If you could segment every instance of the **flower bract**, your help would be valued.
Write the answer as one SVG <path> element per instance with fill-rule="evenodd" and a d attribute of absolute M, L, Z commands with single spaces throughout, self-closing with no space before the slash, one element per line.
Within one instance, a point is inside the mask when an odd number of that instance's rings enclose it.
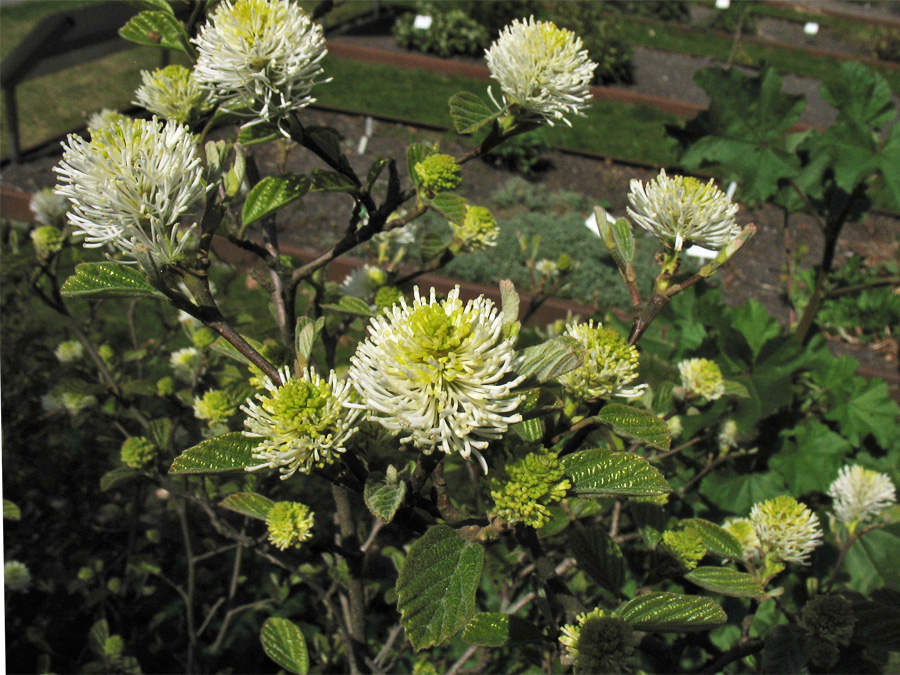
<path fill-rule="evenodd" d="M 371 321 L 368 338 L 358 346 L 349 375 L 370 418 L 405 435 L 400 442 L 411 442 L 428 455 L 437 448 L 447 454 L 458 453 L 467 458 L 474 454 L 487 472 L 487 466 L 480 452 L 506 432 L 508 425 L 522 420 L 515 411 L 521 399 L 510 391 L 520 381 L 513 372 L 517 361 L 512 339 L 502 336 L 502 317 L 492 301 L 482 296 L 463 305 L 456 287 L 445 300 L 439 301 L 433 288 L 428 299 L 421 297 L 416 287 L 413 305 L 409 305 L 404 298 Z"/>
<path fill-rule="evenodd" d="M 590 84 L 597 65 L 590 60 L 580 38 L 570 31 L 558 27 L 551 22 L 537 21 L 532 17 L 523 21 L 515 20 L 502 31 L 485 55 L 492 77 L 499 82 L 505 105 L 515 105 L 535 120 L 544 121 L 551 125 L 560 120 L 571 126 L 565 115 L 581 113 L 591 100 Z"/>

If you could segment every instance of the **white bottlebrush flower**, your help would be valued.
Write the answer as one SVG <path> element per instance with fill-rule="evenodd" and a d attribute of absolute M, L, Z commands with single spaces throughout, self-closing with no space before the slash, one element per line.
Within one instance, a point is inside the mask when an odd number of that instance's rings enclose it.
<path fill-rule="evenodd" d="M 200 85 L 226 110 L 253 118 L 253 122 L 275 120 L 291 112 L 304 108 L 315 100 L 310 95 L 313 86 L 329 80 L 320 78 L 323 72 L 320 63 L 326 52 L 322 28 L 307 17 L 297 3 L 283 0 L 223 0 L 195 40 L 198 52 L 195 76 Z"/>
<path fill-rule="evenodd" d="M 740 233 L 740 228 L 734 220 L 739 207 L 716 187 L 712 179 L 706 185 L 692 177 L 676 176 L 670 179 L 662 169 L 658 177 L 644 185 L 640 180 L 632 180 L 628 199 L 631 207 L 626 210 L 636 223 L 656 236 L 665 244 L 679 251 L 688 243 L 714 250 L 720 250 Z"/>
<path fill-rule="evenodd" d="M 568 325 L 564 334 L 581 342 L 584 346 L 586 351 L 583 365 L 560 376 L 559 380 L 570 394 L 580 399 L 589 400 L 602 397 L 619 396 L 627 398 L 635 398 L 641 395 L 646 388 L 646 384 L 630 385 L 638 376 L 639 353 L 634 346 L 629 346 L 624 338 L 617 332 L 598 323 L 595 327 L 593 320 L 586 323 Z"/>
<path fill-rule="evenodd" d="M 517 361 L 512 340 L 502 337 L 503 318 L 492 301 L 482 296 L 463 305 L 456 287 L 444 301 L 437 301 L 435 290 L 431 290 L 430 299 L 421 298 L 416 287 L 414 303 L 410 307 L 404 298 L 371 320 L 368 338 L 357 347 L 348 376 L 358 391 L 369 418 L 405 435 L 400 442 L 412 442 L 427 455 L 437 449 L 449 454 L 457 452 L 467 459 L 474 454 L 487 473 L 487 465 L 480 452 L 506 432 L 509 425 L 521 420 L 521 416 L 514 413 L 522 397 L 511 395 L 511 390 L 520 380 L 513 371 Z"/>
<path fill-rule="evenodd" d="M 65 364 L 76 362 L 83 357 L 83 344 L 77 340 L 61 342 L 53 352 L 60 363 Z"/>
<path fill-rule="evenodd" d="M 713 402 L 725 394 L 725 382 L 720 369 L 716 363 L 708 359 L 700 358 L 692 358 L 679 362 L 678 367 L 681 377 L 682 387 L 691 394 Z"/>
<path fill-rule="evenodd" d="M 284 480 L 297 472 L 306 473 L 334 462 L 340 453 L 345 452 L 348 439 L 355 433 L 359 411 L 346 409 L 353 392 L 348 381 L 339 379 L 332 370 L 327 381 L 322 378 L 311 368 L 305 370 L 299 378 L 291 378 L 290 369 L 286 367 L 279 373 L 284 384 L 278 386 L 268 377 L 262 378 L 262 385 L 267 391 L 247 400 L 240 410 L 246 413 L 244 436 L 261 439 L 251 454 L 262 463 L 246 470 L 252 471 L 267 467 L 279 469 Z"/>
<path fill-rule="evenodd" d="M 736 447 L 738 438 L 738 427 L 736 422 L 732 419 L 727 419 L 722 424 L 719 430 L 717 437 L 720 452 L 724 453 L 729 451 L 732 448 Z"/>
<path fill-rule="evenodd" d="M 756 556 L 759 552 L 761 544 L 755 528 L 752 522 L 747 518 L 732 518 L 725 521 L 723 525 L 724 529 L 737 539 L 742 548 L 744 559 L 749 560 Z"/>
<path fill-rule="evenodd" d="M 752 506 L 749 518 L 760 544 L 761 555 L 772 553 L 780 562 L 792 562 L 800 564 L 808 564 L 808 558 L 814 548 L 822 544 L 822 533 L 817 515 L 791 496 L 780 496 Z"/>
<path fill-rule="evenodd" d="M 156 264 L 171 263 L 181 258 L 190 236 L 179 231 L 180 217 L 197 205 L 206 192 L 202 166 L 193 136 L 186 127 L 171 122 L 164 125 L 154 118 L 150 120 L 122 120 L 114 126 L 96 130 L 90 143 L 74 135 L 69 136 L 60 165 L 54 168 L 61 179 L 56 193 L 67 197 L 73 206 L 67 217 L 78 234 L 85 234 L 85 247 L 111 246 L 134 258 L 133 248 L 138 244 L 145 247 Z"/>
<path fill-rule="evenodd" d="M 31 585 L 32 578 L 27 565 L 18 561 L 12 560 L 4 564 L 4 584 L 7 591 L 14 592 L 27 592 Z"/>
<path fill-rule="evenodd" d="M 503 96 L 504 104 L 517 106 L 534 118 L 545 121 L 552 126 L 559 119 L 571 126 L 565 114 L 578 114 L 589 105 L 591 98 L 590 84 L 597 65 L 590 60 L 580 38 L 568 30 L 559 28 L 551 22 L 537 21 L 532 17 L 524 21 L 515 20 L 503 30 L 485 54 L 492 77 L 499 83 Z"/>
<path fill-rule="evenodd" d="M 890 478 L 885 474 L 870 470 L 858 465 L 843 467 L 827 492 L 833 500 L 833 511 L 837 520 L 844 525 L 852 527 L 875 517 L 896 502 L 896 489 Z"/>
<path fill-rule="evenodd" d="M 386 284 L 388 279 L 383 269 L 375 265 L 365 265 L 352 271 L 344 280 L 342 284 L 342 289 L 345 295 L 357 298 L 371 304 L 378 289 Z"/>
<path fill-rule="evenodd" d="M 69 207 L 69 203 L 65 196 L 57 194 L 52 188 L 45 188 L 33 194 L 30 202 L 29 207 L 34 216 L 35 221 L 44 225 L 57 225 L 65 214 Z"/>
<path fill-rule="evenodd" d="M 133 103 L 162 118 L 182 124 L 192 125 L 208 107 L 206 92 L 200 88 L 191 70 L 184 66 L 175 64 L 152 71 L 141 71 L 142 84 L 136 91 Z"/>
<path fill-rule="evenodd" d="M 98 131 L 105 128 L 113 126 L 122 121 L 128 120 L 128 117 L 113 109 L 104 108 L 91 114 L 86 118 L 86 126 L 88 131 L 91 136 Z"/>
<path fill-rule="evenodd" d="M 170 364 L 177 376 L 181 379 L 190 382 L 198 371 L 202 363 L 200 351 L 192 346 L 174 351 L 170 356 Z"/>

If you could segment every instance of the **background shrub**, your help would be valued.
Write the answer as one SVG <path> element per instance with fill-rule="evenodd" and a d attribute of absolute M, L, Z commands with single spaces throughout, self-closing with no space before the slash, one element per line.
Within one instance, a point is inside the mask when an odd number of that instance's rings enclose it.
<path fill-rule="evenodd" d="M 455 55 L 480 55 L 490 42 L 488 30 L 462 10 L 450 4 L 430 3 L 422 3 L 416 6 L 416 12 L 404 14 L 398 18 L 394 25 L 393 32 L 400 46 L 446 58 Z M 429 29 L 418 29 L 413 26 L 416 14 L 430 15 L 433 20 Z"/>
<path fill-rule="evenodd" d="M 900 30 L 889 27 L 879 27 L 873 30 L 873 34 L 871 38 L 871 48 L 873 56 L 881 60 L 900 63 Z"/>
<path fill-rule="evenodd" d="M 487 163 L 496 166 L 500 166 L 528 177 L 535 175 L 547 162 L 542 159 L 542 154 L 547 152 L 551 147 L 542 128 L 532 133 L 516 136 L 483 154 L 482 159 Z"/>

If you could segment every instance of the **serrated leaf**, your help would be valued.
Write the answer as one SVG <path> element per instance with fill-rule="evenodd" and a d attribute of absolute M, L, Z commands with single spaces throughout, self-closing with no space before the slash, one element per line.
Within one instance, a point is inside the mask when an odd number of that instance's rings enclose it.
<path fill-rule="evenodd" d="M 353 193 L 357 192 L 358 187 L 350 178 L 343 174 L 338 172 L 325 170 L 314 170 L 311 175 L 311 190 L 319 192 L 342 192 Z"/>
<path fill-rule="evenodd" d="M 342 168 L 350 168 L 350 164 L 346 157 L 342 152 L 340 147 L 341 135 L 334 128 L 325 126 L 312 126 L 304 129 L 302 141 L 306 147 L 313 147 L 323 154 L 328 157 L 332 166 L 338 166 Z"/>
<path fill-rule="evenodd" d="M 848 586 L 865 594 L 881 587 L 900 588 L 900 567 L 897 563 L 900 558 L 900 523 L 893 523 L 880 529 L 875 530 L 864 535 L 852 545 L 847 553 L 844 566 L 850 577 Z"/>
<path fill-rule="evenodd" d="M 109 627 L 108 623 L 106 619 L 101 619 L 91 626 L 89 633 L 89 644 L 92 651 L 98 656 L 103 656 L 104 652 L 104 647 L 110 636 Z"/>
<path fill-rule="evenodd" d="M 616 247 L 623 259 L 627 262 L 631 262 L 634 255 L 634 238 L 632 228 L 629 222 L 623 218 L 618 218 L 615 223 L 611 225 L 611 229 Z"/>
<path fill-rule="evenodd" d="M 260 635 L 260 640 L 266 655 L 282 668 L 290 672 L 300 675 L 306 675 L 309 668 L 309 657 L 305 639 L 300 629 L 293 623 L 285 618 L 277 617 L 270 617 L 263 624 Z"/>
<path fill-rule="evenodd" d="M 890 86 L 882 75 L 858 62 L 841 63 L 841 77 L 831 79 L 821 82 L 820 91 L 822 99 L 839 110 L 838 122 L 847 121 L 858 126 L 879 128 L 892 120 L 898 114 L 892 99 Z"/>
<path fill-rule="evenodd" d="M 852 639 L 852 643 L 887 651 L 900 651 L 900 607 L 895 604 L 887 604 L 871 599 L 864 599 L 850 598 L 856 620 Z"/>
<path fill-rule="evenodd" d="M 165 299 L 165 295 L 154 288 L 147 282 L 143 273 L 138 266 L 112 262 L 79 263 L 75 269 L 75 274 L 67 279 L 59 290 L 64 297 L 92 299 L 134 298 L 148 297 L 152 298 Z"/>
<path fill-rule="evenodd" d="M 630 624 L 637 630 L 649 632 L 682 632 L 698 630 L 709 630 L 724 623 L 728 619 L 721 607 L 711 598 L 664 592 L 652 592 L 637 597 L 625 603 L 616 612 L 619 617 Z"/>
<path fill-rule="evenodd" d="M 505 645 L 526 643 L 533 644 L 540 643 L 545 639 L 541 630 L 531 622 L 515 615 L 499 612 L 482 612 L 475 615 L 466 625 L 462 635 L 462 640 L 472 645 L 491 647 L 500 647 Z"/>
<path fill-rule="evenodd" d="M 251 361 L 236 348 L 233 344 L 221 337 L 211 344 L 212 350 L 217 352 L 243 364 L 248 365 L 253 365 Z M 255 340 L 246 336 L 241 336 L 259 353 L 263 348 L 262 344 Z"/>
<path fill-rule="evenodd" d="M 750 393 L 746 386 L 739 382 L 733 380 L 729 380 L 723 380 L 724 388 L 724 396 L 732 396 L 740 398 L 750 398 Z"/>
<path fill-rule="evenodd" d="M 274 506 L 274 502 L 260 494 L 254 493 L 239 492 L 229 495 L 219 503 L 221 507 L 255 519 L 266 520 L 269 510 Z"/>
<path fill-rule="evenodd" d="M 673 491 L 659 471 L 643 458 L 635 454 L 624 452 L 615 452 L 605 449 L 598 448 L 586 450 L 563 457 L 562 462 L 566 474 L 573 483 L 572 490 L 575 496 L 589 498 L 611 496 L 649 496 L 667 493 Z"/>
<path fill-rule="evenodd" d="M 18 521 L 21 519 L 21 510 L 15 503 L 7 499 L 3 499 L 3 519 Z"/>
<path fill-rule="evenodd" d="M 273 141 L 283 137 L 275 124 L 253 124 L 253 125 L 241 127 L 238 136 L 238 141 L 244 148 Z"/>
<path fill-rule="evenodd" d="M 543 419 L 539 417 L 526 419 L 512 425 L 512 428 L 522 440 L 530 443 L 537 442 L 543 438 L 545 431 L 545 425 Z"/>
<path fill-rule="evenodd" d="M 370 512 L 385 523 L 390 522 L 405 499 L 407 490 L 406 481 L 398 480 L 393 486 L 388 482 L 384 473 L 380 472 L 371 472 L 366 479 L 364 489 L 364 501 Z"/>
<path fill-rule="evenodd" d="M 578 340 L 568 336 L 561 336 L 522 350 L 520 363 L 517 369 L 517 373 L 530 379 L 536 383 L 543 383 L 554 379 L 581 366 L 585 357 L 585 346 Z"/>
<path fill-rule="evenodd" d="M 100 479 L 99 484 L 102 492 L 107 491 L 117 486 L 135 479 L 143 475 L 141 472 L 128 467 L 118 467 L 106 472 Z"/>
<path fill-rule="evenodd" d="M 501 295 L 501 307 L 504 337 L 513 336 L 518 334 L 519 323 L 518 320 L 520 304 L 520 298 L 512 281 L 508 279 L 500 280 L 499 286 Z"/>
<path fill-rule="evenodd" d="M 306 177 L 288 173 L 275 176 L 268 176 L 259 181 L 251 190 L 247 196 L 242 209 L 242 222 L 245 227 L 273 213 L 305 195 L 310 190 L 310 181 Z"/>
<path fill-rule="evenodd" d="M 143 11 L 130 19 L 119 31 L 119 35 L 123 38 L 142 45 L 154 46 L 185 51 L 189 38 L 183 27 L 171 11 Z"/>
<path fill-rule="evenodd" d="M 324 317 L 320 317 L 314 321 L 308 317 L 303 316 L 297 319 L 295 331 L 295 347 L 298 359 L 301 360 L 301 369 L 307 366 L 315 342 L 324 326 Z"/>
<path fill-rule="evenodd" d="M 435 525 L 412 545 L 401 569 L 396 587 L 401 621 L 414 648 L 418 651 L 427 647 L 443 643 L 455 634 L 471 617 L 475 608 L 475 594 L 480 582 L 485 553 L 481 545 L 464 538 L 448 525 Z"/>
<path fill-rule="evenodd" d="M 169 472 L 171 474 L 197 474 L 241 471 L 248 467 L 258 465 L 259 461 L 252 457 L 252 451 L 258 444 L 257 440 L 248 437 L 239 432 L 231 432 L 202 442 L 186 450 L 174 460 Z"/>
<path fill-rule="evenodd" d="M 431 261 L 441 255 L 448 247 L 450 241 L 438 232 L 431 231 L 424 234 L 421 239 L 419 245 L 420 257 L 423 262 Z"/>
<path fill-rule="evenodd" d="M 623 555 L 618 545 L 609 535 L 604 528 L 598 525 L 576 529 L 570 537 L 571 550 L 580 568 L 598 583 L 615 595 L 619 593 L 624 581 L 625 569 Z"/>
<path fill-rule="evenodd" d="M 463 91 L 455 94 L 449 99 L 449 108 L 457 133 L 462 134 L 468 134 L 472 133 L 499 116 L 500 111 L 493 111 L 484 103 L 480 97 L 472 93 Z"/>
<path fill-rule="evenodd" d="M 431 208 L 437 211 L 451 222 L 460 225 L 464 222 L 468 208 L 468 203 L 464 198 L 458 195 L 450 193 L 439 193 L 432 199 L 423 199 L 423 202 Z"/>
<path fill-rule="evenodd" d="M 670 449 L 671 437 L 666 422 L 650 412 L 622 404 L 610 403 L 603 407 L 596 417 L 597 421 L 607 425 L 618 434 L 659 449 L 666 450 Z"/>
<path fill-rule="evenodd" d="M 702 541 L 704 545 L 711 554 L 721 557 L 739 560 L 743 558 L 743 548 L 738 540 L 728 531 L 712 522 L 698 518 L 682 520 L 680 524 L 682 528 L 692 530 Z"/>
<path fill-rule="evenodd" d="M 421 183 L 421 179 L 415 169 L 416 165 L 433 153 L 433 149 L 418 143 L 414 143 L 407 147 L 406 156 L 408 173 L 413 183 L 417 186 Z"/>
<path fill-rule="evenodd" d="M 150 422 L 148 429 L 148 437 L 159 449 L 164 450 L 168 449 L 171 441 L 174 429 L 171 421 L 167 418 L 160 418 Z"/>
<path fill-rule="evenodd" d="M 696 568 L 685 574 L 684 578 L 707 590 L 724 595 L 735 597 L 758 598 L 765 595 L 765 590 L 759 581 L 751 575 L 726 567 L 703 566 Z"/>
<path fill-rule="evenodd" d="M 335 311 L 342 314 L 348 314 L 367 318 L 373 316 L 373 312 L 367 303 L 361 299 L 351 296 L 342 296 L 337 304 L 323 304 L 321 308 Z"/>

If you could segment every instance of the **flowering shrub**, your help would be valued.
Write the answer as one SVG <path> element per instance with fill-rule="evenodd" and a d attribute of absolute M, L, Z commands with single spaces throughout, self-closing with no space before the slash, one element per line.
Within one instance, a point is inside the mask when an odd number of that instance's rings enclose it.
<path fill-rule="evenodd" d="M 146 76 L 139 99 L 176 101 L 192 76 L 206 99 L 190 103 L 193 128 L 184 123 L 184 105 L 159 106 L 152 120 L 97 118 L 88 141 L 71 136 L 65 145 L 56 192 L 70 202 L 65 224 L 46 195 L 35 204 L 44 226 L 3 274 L 30 288 L 67 330 L 41 357 L 59 371 L 31 367 L 13 394 L 44 402 L 44 420 L 65 429 L 64 443 L 26 445 L 35 415 L 5 415 L 11 475 L 3 516 L 41 529 L 40 537 L 8 527 L 7 589 L 16 654 L 37 653 L 38 667 L 107 672 L 271 669 L 355 672 L 497 671 L 593 672 L 845 669 L 863 654 L 872 662 L 896 646 L 895 558 L 900 542 L 896 521 L 897 411 L 883 384 L 853 377 L 853 365 L 829 356 L 820 342 L 799 343 L 753 302 L 735 309 L 695 287 L 734 256 L 756 228 L 735 225 L 737 206 L 713 184 L 663 173 L 648 185 L 633 183 L 629 215 L 658 244 L 656 276 L 639 280 L 633 262 L 637 244 L 632 222 L 596 209 L 600 246 L 613 258 L 634 307 L 631 322 L 607 316 L 531 328 L 523 320 L 564 283 L 572 258 L 537 259 L 537 241 L 522 236 L 535 293 L 525 303 L 509 280 L 499 280 L 499 300 L 414 285 L 420 274 L 495 243 L 503 222 L 456 193 L 471 158 L 544 124 L 573 123 L 588 104 L 591 63 L 574 33 L 532 18 L 511 23 L 486 52 L 500 95 L 457 94 L 448 102 L 458 133 L 486 132 L 475 150 L 458 159 L 418 142 L 408 147 L 403 171 L 395 158 L 379 159 L 360 177 L 342 153 L 333 130 L 305 125 L 303 109 L 325 79 L 321 30 L 290 0 L 227 0 L 216 7 L 194 41 L 163 8 L 138 15 L 172 47 L 198 57 L 191 71 Z M 281 254 L 273 215 L 322 191 L 343 193 L 353 205 L 343 236 L 330 250 L 302 265 Z M 260 175 L 253 148 L 276 135 L 322 161 L 310 175 Z M 45 319 L 23 310 L 26 300 L 3 283 L 6 302 L 22 319 L 4 327 L 4 372 L 11 372 L 9 347 L 35 350 L 30 332 Z M 252 290 L 213 253 L 214 239 L 225 237 L 256 258 Z M 366 244 L 370 264 L 337 285 L 323 271 L 336 257 Z M 94 622 L 83 632 L 89 647 L 70 657 L 52 643 L 69 616 Z M 73 535 L 46 514 L 52 509 L 73 511 L 92 527 L 72 556 Z M 684 246 L 693 241 L 715 248 L 718 256 L 696 272 L 681 266 Z M 240 122 L 230 142 L 205 137 L 223 112 Z M 426 212 L 447 222 L 442 236 L 415 228 Z M 45 542 L 50 555 L 28 554 L 35 539 Z M 99 490 L 87 478 L 100 465 Z"/>

